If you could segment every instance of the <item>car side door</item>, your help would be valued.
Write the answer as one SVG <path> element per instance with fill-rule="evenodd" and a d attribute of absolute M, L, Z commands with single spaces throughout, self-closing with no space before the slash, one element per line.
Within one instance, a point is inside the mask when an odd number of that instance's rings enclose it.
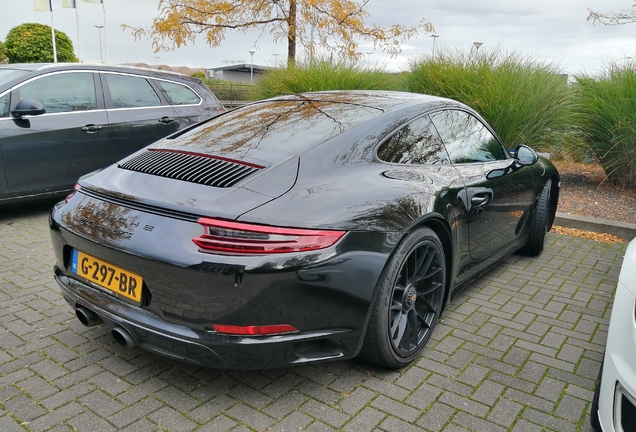
<path fill-rule="evenodd" d="M 145 76 L 114 72 L 100 72 L 103 87 L 107 114 L 110 127 L 112 162 L 115 162 L 148 145 L 180 129 L 181 120 L 176 112 L 161 93 L 157 91 Z"/>
<path fill-rule="evenodd" d="M 384 173 L 385 177 L 402 179 L 411 188 L 413 196 L 419 195 L 417 190 L 421 189 L 428 194 L 434 191 L 433 203 L 429 206 L 415 206 L 421 209 L 412 213 L 419 213 L 419 217 L 427 217 L 434 213 L 444 217 L 453 233 L 452 267 L 456 281 L 459 282 L 471 275 L 464 270 L 470 269 L 473 262 L 470 256 L 468 245 L 469 241 L 468 224 L 462 213 L 459 196 L 465 189 L 465 184 L 456 167 L 452 165 L 442 140 L 428 115 L 421 115 L 402 126 L 388 137 L 378 148 L 377 157 L 382 161 L 398 165 Z M 396 214 L 391 216 L 399 219 L 400 215 Z"/>
<path fill-rule="evenodd" d="M 43 194 L 70 190 L 81 175 L 108 165 L 111 159 L 109 146 L 108 123 L 101 92 L 96 90 L 96 73 L 84 70 L 54 72 L 36 77 L 15 86 L 11 91 L 10 111 L 14 109 L 20 100 L 31 99 L 41 103 L 45 110 L 44 114 L 19 116 L 10 114 L 0 120 L 0 144 L 8 197 Z"/>
<path fill-rule="evenodd" d="M 180 127 L 186 127 L 204 120 L 225 111 L 220 103 L 210 91 L 208 94 L 199 94 L 196 89 L 184 83 L 163 79 L 153 78 L 151 82 L 165 97 L 177 114 L 180 122 Z"/>
<path fill-rule="evenodd" d="M 459 109 L 447 109 L 430 114 L 431 118 L 445 145 L 449 158 L 459 173 L 465 185 L 464 189 L 458 195 L 462 216 L 468 226 L 469 249 L 471 258 L 476 261 L 494 261 L 512 249 L 520 247 L 527 234 L 527 219 L 532 213 L 534 193 L 534 180 L 531 167 L 517 167 L 512 159 L 488 126 L 473 114 Z"/>

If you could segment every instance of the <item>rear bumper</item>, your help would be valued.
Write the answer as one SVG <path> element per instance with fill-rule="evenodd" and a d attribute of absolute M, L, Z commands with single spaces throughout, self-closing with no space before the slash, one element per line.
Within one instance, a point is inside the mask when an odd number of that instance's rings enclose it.
<path fill-rule="evenodd" d="M 122 327 L 130 334 L 138 346 L 148 351 L 177 360 L 209 367 L 228 369 L 257 369 L 281 367 L 308 362 L 350 358 L 356 356 L 361 335 L 360 329 L 332 328 L 295 333 L 285 335 L 246 337 L 225 335 L 210 331 L 196 329 L 168 322 L 142 309 L 112 297 L 65 275 L 56 267 L 55 278 L 61 289 L 62 295 L 73 309 L 82 306 L 97 314 L 109 328 Z"/>

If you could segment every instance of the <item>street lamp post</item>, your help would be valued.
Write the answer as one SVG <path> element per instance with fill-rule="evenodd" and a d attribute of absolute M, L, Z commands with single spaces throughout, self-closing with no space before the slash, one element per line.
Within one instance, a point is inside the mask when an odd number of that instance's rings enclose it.
<path fill-rule="evenodd" d="M 434 58 L 435 52 L 436 39 L 442 35 L 440 34 L 434 33 L 428 36 L 433 38 L 432 58 L 433 56 Z"/>
<path fill-rule="evenodd" d="M 104 27 L 103 25 L 94 25 L 94 27 L 98 28 L 99 36 L 100 55 L 100 63 L 103 63 L 102 46 L 101 32 Z"/>
<path fill-rule="evenodd" d="M 256 51 L 256 49 L 257 48 L 253 47 L 249 49 L 249 52 L 251 56 L 250 67 L 250 83 L 253 84 L 253 56 Z"/>

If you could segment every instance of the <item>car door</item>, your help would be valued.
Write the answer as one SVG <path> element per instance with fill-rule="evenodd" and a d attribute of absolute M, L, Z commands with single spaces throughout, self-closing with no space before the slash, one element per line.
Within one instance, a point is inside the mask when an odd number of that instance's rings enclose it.
<path fill-rule="evenodd" d="M 476 261 L 495 260 L 511 248 L 519 247 L 527 232 L 526 222 L 532 211 L 534 194 L 533 174 L 530 167 L 517 167 L 494 134 L 480 119 L 470 113 L 460 110 L 450 109 L 432 113 L 431 118 L 445 145 L 449 158 L 459 173 L 464 183 L 464 187 L 458 195 L 462 216 L 468 227 L 469 249 L 471 258 Z"/>
<path fill-rule="evenodd" d="M 59 71 L 36 77 L 14 87 L 11 92 L 11 110 L 22 99 L 32 99 L 40 102 L 44 106 L 45 114 L 17 117 L 10 115 L 0 120 L 0 146 L 8 197 L 56 192 L 71 189 L 81 175 L 108 165 L 111 161 L 107 126 L 108 122 L 101 92 L 96 91 L 95 80 L 96 74 L 90 71 Z"/>
<path fill-rule="evenodd" d="M 101 72 L 101 77 L 104 90 L 106 109 L 108 117 L 111 142 L 112 161 L 115 162 L 144 147 L 180 129 L 181 122 L 177 113 L 168 103 L 161 93 L 157 92 L 146 77 L 132 74 L 109 72 Z"/>
<path fill-rule="evenodd" d="M 204 103 L 203 99 L 193 88 L 182 83 L 160 79 L 152 79 L 151 82 L 166 98 L 177 114 L 181 127 L 186 127 L 218 114 L 220 110 L 223 111 L 222 106 L 219 104 Z"/>
<path fill-rule="evenodd" d="M 453 231 L 454 243 L 457 252 L 452 254 L 454 261 L 452 266 L 457 276 L 458 282 L 471 274 L 463 269 L 470 269 L 473 263 L 468 250 L 469 237 L 467 221 L 463 216 L 459 197 L 465 188 L 465 184 L 456 167 L 451 164 L 448 154 L 440 136 L 428 115 L 422 115 L 404 125 L 383 142 L 378 149 L 377 156 L 381 161 L 402 165 L 386 171 L 384 175 L 390 178 L 399 178 L 408 181 L 415 192 L 418 188 L 418 183 L 421 182 L 426 193 L 430 193 L 430 182 L 434 185 L 435 194 L 433 207 L 422 211 L 428 213 L 433 212 L 443 215 Z"/>

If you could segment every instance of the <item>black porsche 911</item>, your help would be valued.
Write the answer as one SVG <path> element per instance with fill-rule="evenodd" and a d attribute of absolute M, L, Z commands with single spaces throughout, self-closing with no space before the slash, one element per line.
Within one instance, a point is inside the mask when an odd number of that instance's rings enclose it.
<path fill-rule="evenodd" d="M 399 92 L 339 91 L 284 96 L 247 105 L 171 135 L 105 169 L 80 180 L 74 193 L 53 209 L 49 223 L 56 257 L 55 276 L 64 296 L 84 326 L 106 323 L 118 344 L 136 346 L 175 359 L 218 368 L 255 369 L 361 356 L 387 368 L 401 368 L 416 359 L 429 339 L 443 309 L 462 288 L 516 250 L 533 256 L 540 253 L 554 218 L 559 192 L 559 175 L 553 165 L 525 145 L 510 153 L 479 114 L 461 103 L 437 97 Z"/>

